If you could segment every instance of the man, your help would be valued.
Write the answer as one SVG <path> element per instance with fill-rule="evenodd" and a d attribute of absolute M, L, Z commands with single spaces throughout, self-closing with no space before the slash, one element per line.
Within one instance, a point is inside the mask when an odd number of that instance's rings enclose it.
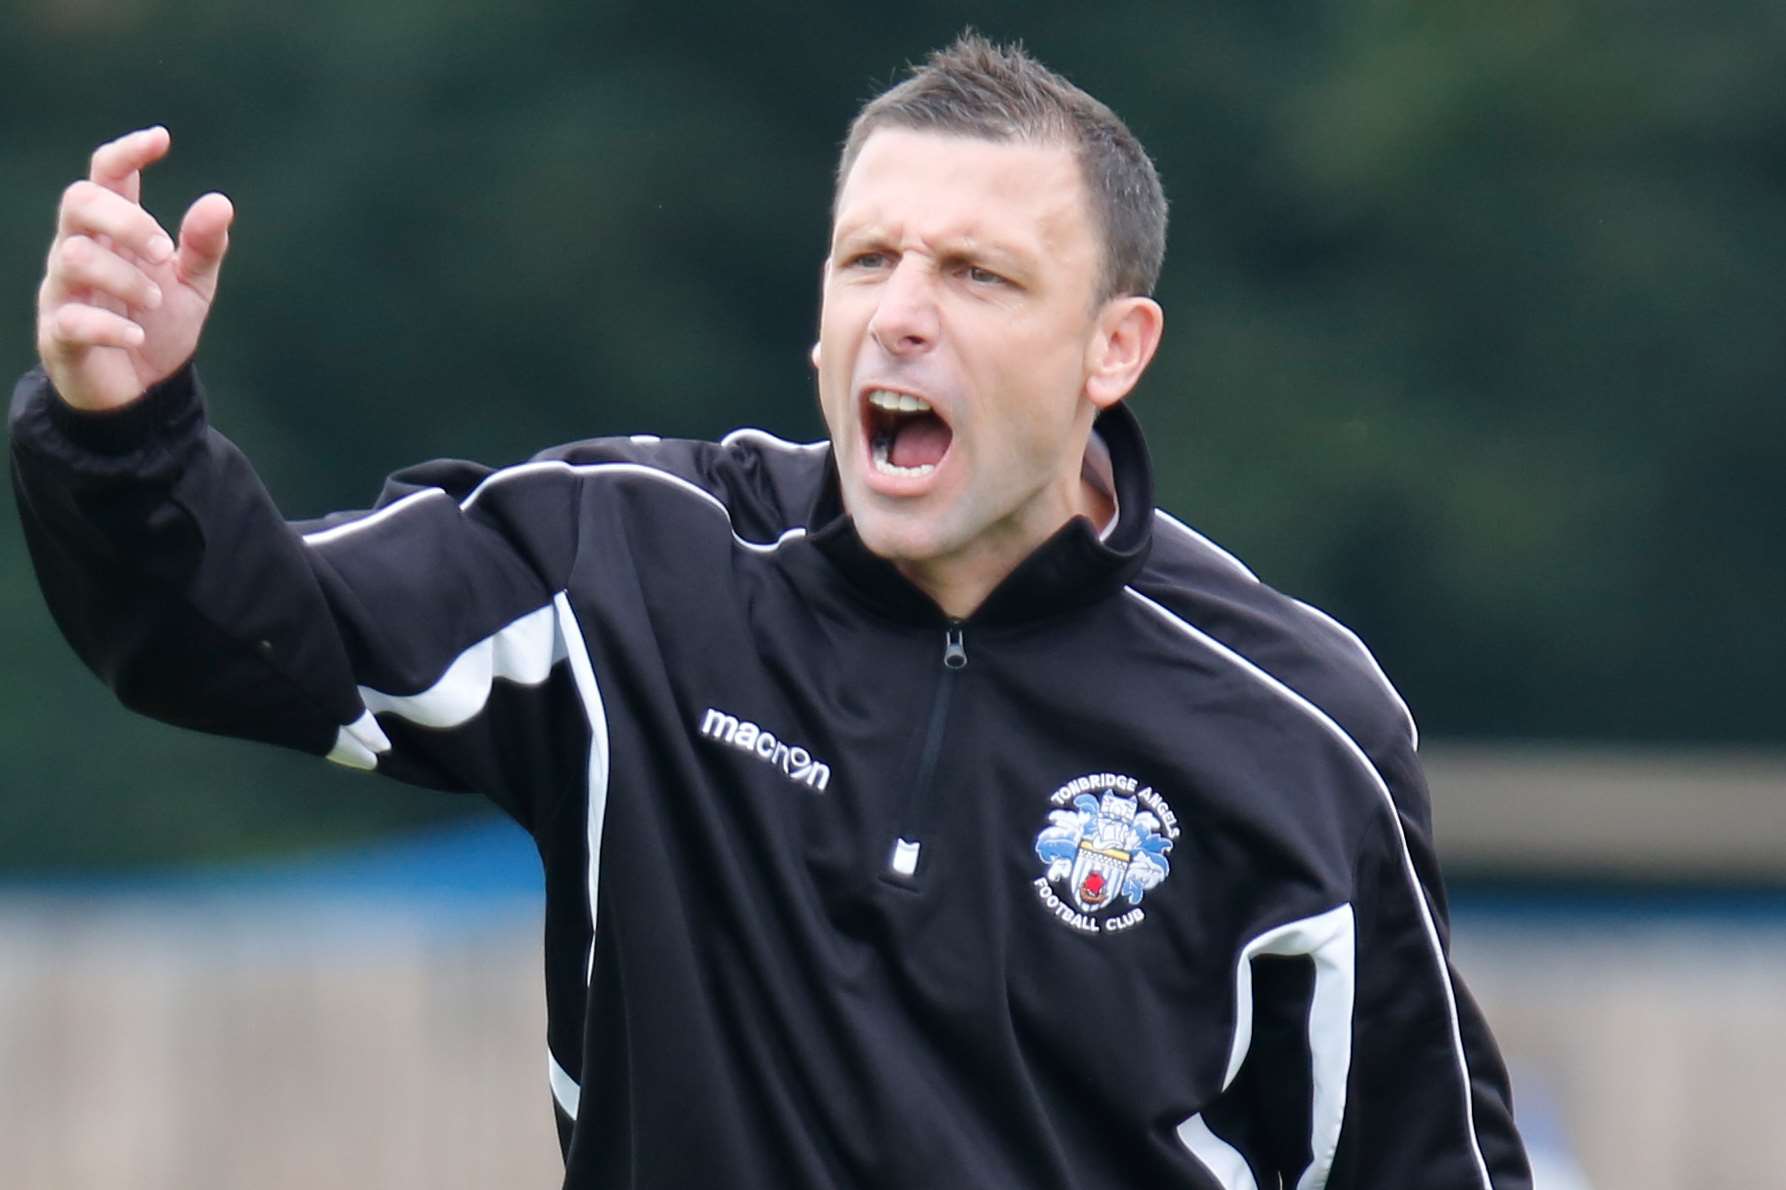
<path fill-rule="evenodd" d="M 436 462 L 394 476 L 376 510 L 288 528 L 233 447 L 206 427 L 190 359 L 215 290 L 232 211 L 220 195 L 193 204 L 175 243 L 138 204 L 141 171 L 169 148 L 159 128 L 106 145 L 65 199 L 38 310 L 43 370 L 22 381 L 13 408 L 15 471 L 32 551 L 59 624 L 126 703 L 175 722 L 282 743 L 409 781 L 484 792 L 533 833 L 546 870 L 549 1067 L 571 1186 L 1520 1187 L 1529 1183 L 1493 1041 L 1452 973 L 1411 720 L 1357 640 L 1154 508 L 1143 440 L 1123 403 L 1158 347 L 1165 202 L 1148 157 L 1110 110 L 1024 55 L 967 36 L 862 110 L 842 154 L 814 365 L 831 443 L 799 447 L 747 429 L 715 444 L 638 439 L 585 441 L 502 471 Z"/>

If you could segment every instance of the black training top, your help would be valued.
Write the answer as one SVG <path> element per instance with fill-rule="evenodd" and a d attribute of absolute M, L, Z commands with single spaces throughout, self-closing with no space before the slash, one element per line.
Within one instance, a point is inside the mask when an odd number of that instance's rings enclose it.
<path fill-rule="evenodd" d="M 485 794 L 534 835 L 546 872 L 549 1067 L 571 1188 L 1005 1187 L 1050 1190 L 1299 1187 L 1506 1190 L 1530 1185 L 1499 1056 L 1448 961 L 1447 927 L 1412 719 L 1358 639 L 1328 617 L 1265 586 L 1232 557 L 1155 507 L 1140 427 L 1120 406 L 1096 423 L 1112 461 L 1119 516 L 1103 538 L 1079 518 L 1041 545 L 967 621 L 951 622 L 853 534 L 826 444 L 794 445 L 748 429 L 715 444 L 639 437 L 583 441 L 504 470 L 436 461 L 394 475 L 373 510 L 288 526 L 237 449 L 209 428 L 190 367 L 123 412 L 76 414 L 33 372 L 12 406 L 14 474 L 30 547 L 54 615 L 76 650 L 132 707 L 179 724 L 282 744 L 415 783 Z"/>

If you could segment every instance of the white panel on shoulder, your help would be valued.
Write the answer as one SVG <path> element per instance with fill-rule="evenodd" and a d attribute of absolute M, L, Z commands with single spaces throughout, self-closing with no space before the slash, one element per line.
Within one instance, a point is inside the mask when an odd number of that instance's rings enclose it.
<path fill-rule="evenodd" d="M 359 689 L 364 703 L 374 713 L 393 713 L 409 721 L 432 728 L 457 727 L 479 714 L 487 704 L 494 681 L 499 678 L 525 685 L 536 685 L 545 680 L 554 664 L 565 657 L 552 605 L 546 605 L 516 620 L 461 652 L 432 687 L 413 695 L 392 695 L 363 686 Z"/>
<path fill-rule="evenodd" d="M 469 721 L 486 707 L 496 678 L 524 685 L 537 685 L 546 679 L 555 663 L 566 658 L 564 638 L 558 629 L 556 607 L 550 603 L 514 621 L 458 654 L 433 686 L 415 695 L 392 695 L 364 686 L 358 688 L 365 709 L 355 722 L 339 728 L 336 743 L 326 758 L 335 763 L 365 770 L 375 770 L 379 756 L 391 750 L 391 743 L 373 716 L 385 712 L 427 727 L 452 728 Z"/>

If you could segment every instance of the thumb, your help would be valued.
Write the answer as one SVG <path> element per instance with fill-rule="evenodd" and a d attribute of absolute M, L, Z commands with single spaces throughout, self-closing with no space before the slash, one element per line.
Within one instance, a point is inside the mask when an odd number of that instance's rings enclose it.
<path fill-rule="evenodd" d="M 177 263 L 177 277 L 181 282 L 190 286 L 208 300 L 214 295 L 221 263 L 228 247 L 228 232 L 234 218 L 234 208 L 229 199 L 220 193 L 210 193 L 201 197 L 192 204 L 181 222 Z"/>

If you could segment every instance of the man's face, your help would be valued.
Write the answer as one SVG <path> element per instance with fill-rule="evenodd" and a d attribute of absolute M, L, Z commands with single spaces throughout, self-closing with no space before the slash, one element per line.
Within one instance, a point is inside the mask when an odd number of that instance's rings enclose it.
<path fill-rule="evenodd" d="M 1001 576 L 1077 511 L 1085 436 L 1097 408 L 1086 398 L 1087 356 L 1098 329 L 1095 295 L 1101 251 L 1077 164 L 1066 147 L 882 129 L 869 136 L 842 187 L 824 279 L 820 336 L 814 360 L 846 506 L 865 545 L 920 580 L 964 568 Z"/>

